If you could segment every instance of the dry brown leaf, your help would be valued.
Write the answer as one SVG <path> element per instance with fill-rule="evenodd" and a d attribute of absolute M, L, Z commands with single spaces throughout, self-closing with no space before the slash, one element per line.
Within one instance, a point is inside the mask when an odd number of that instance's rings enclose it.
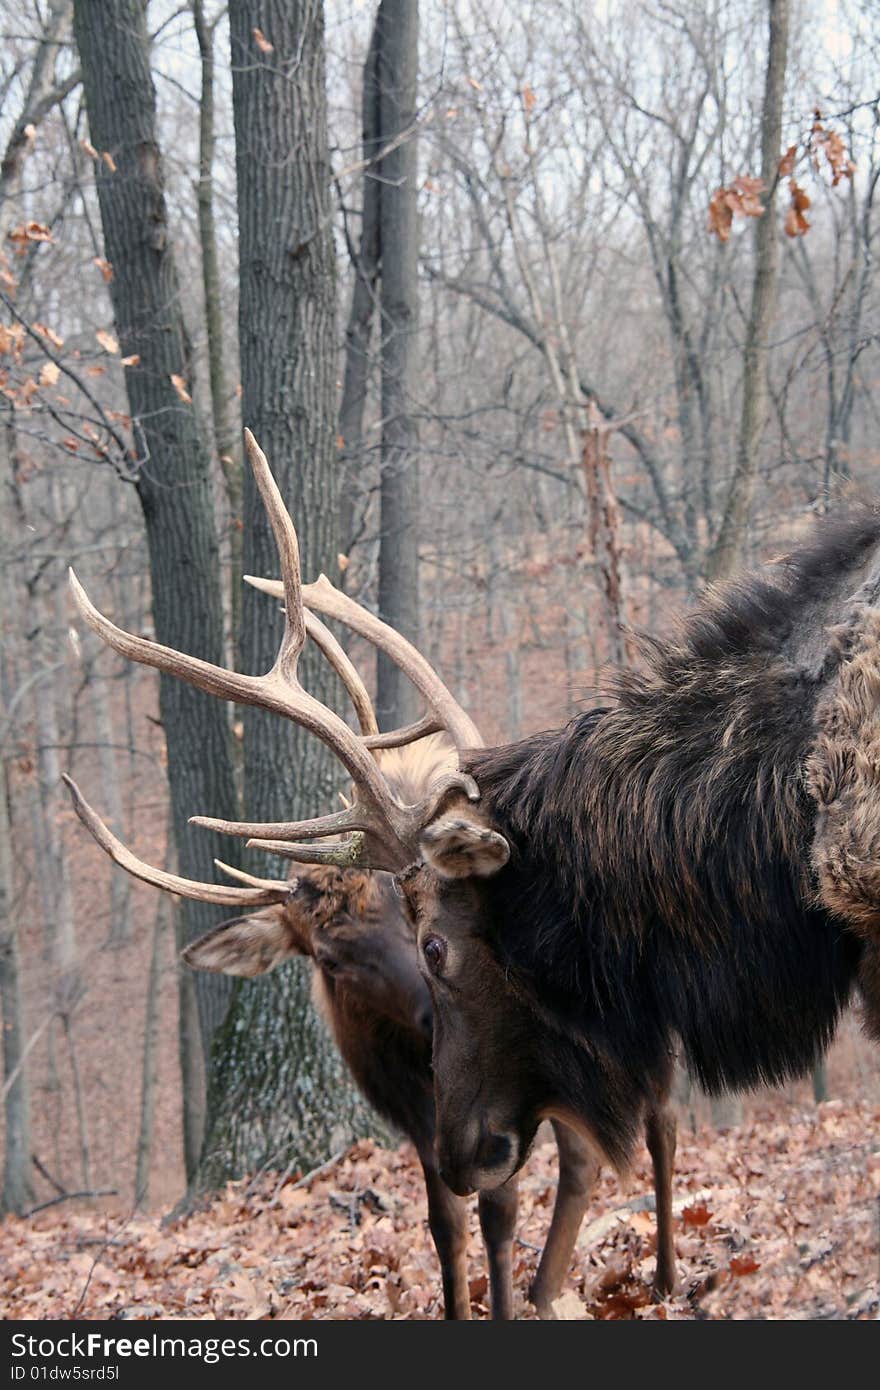
<path fill-rule="evenodd" d="M 682 1222 L 685 1227 L 701 1227 L 705 1226 L 710 1222 L 712 1214 L 708 1208 L 703 1204 L 695 1204 L 684 1208 L 681 1214 Z"/>
<path fill-rule="evenodd" d="M 262 32 L 258 27 L 253 27 L 252 32 L 254 40 L 259 50 L 264 54 L 269 54 L 274 52 L 274 47 L 272 43 L 268 41 Z"/>
<path fill-rule="evenodd" d="M 762 179 L 743 175 L 733 180 L 730 186 L 717 188 L 710 201 L 708 211 L 708 230 L 723 242 L 729 241 L 734 217 L 757 217 L 763 215 L 764 207 L 759 196 L 765 186 Z"/>
<path fill-rule="evenodd" d="M 63 347 L 64 339 L 47 326 L 38 322 L 32 324 L 33 329 L 59 350 Z M 20 328 L 20 325 L 15 326 Z"/>
<path fill-rule="evenodd" d="M 50 361 L 45 363 L 41 370 L 39 380 L 40 385 L 46 387 L 53 386 L 57 383 L 60 373 L 60 367 L 55 363 Z"/>
<path fill-rule="evenodd" d="M 180 400 L 184 403 L 188 404 L 192 403 L 192 399 L 187 389 L 185 378 L 181 375 L 177 374 L 171 374 L 170 379 Z"/>
<path fill-rule="evenodd" d="M 795 180 L 791 178 L 789 185 L 791 201 L 786 213 L 784 224 L 785 233 L 790 237 L 795 237 L 803 235 L 809 230 L 811 224 L 804 214 L 811 204 L 811 200 L 803 188 L 797 184 Z"/>
<path fill-rule="evenodd" d="M 560 1320 L 592 1320 L 593 1316 L 581 1298 L 573 1291 L 567 1290 L 551 1303 L 552 1308 L 556 1318 Z"/>
<path fill-rule="evenodd" d="M 781 159 L 778 166 L 778 173 L 780 177 L 788 177 L 793 173 L 797 152 L 797 145 L 791 145 Z"/>
<path fill-rule="evenodd" d="M 101 347 L 107 352 L 111 354 L 118 354 L 119 350 L 119 345 L 115 336 L 107 330 L 96 330 L 95 337 Z"/>
<path fill-rule="evenodd" d="M 24 254 L 30 243 L 50 243 L 54 240 L 51 231 L 45 224 L 33 220 L 14 227 L 8 231 L 7 238 L 14 246 L 18 254 Z"/>

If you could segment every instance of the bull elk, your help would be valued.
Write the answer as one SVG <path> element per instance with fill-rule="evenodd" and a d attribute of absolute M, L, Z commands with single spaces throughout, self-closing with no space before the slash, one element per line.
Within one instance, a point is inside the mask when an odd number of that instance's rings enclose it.
<path fill-rule="evenodd" d="M 223 698 L 264 705 L 311 728 L 332 748 L 354 778 L 355 801 L 340 813 L 294 826 L 246 824 L 192 818 L 312 866 L 290 881 L 257 878 L 218 862 L 220 868 L 245 886 L 201 884 L 157 869 L 140 860 L 110 832 L 67 777 L 78 817 L 113 860 L 137 878 L 182 896 L 247 910 L 186 947 L 182 956 L 193 967 L 248 977 L 263 973 L 295 955 L 309 956 L 315 965 L 315 993 L 344 1059 L 369 1101 L 412 1140 L 422 1165 L 428 1201 L 429 1225 L 440 1259 L 446 1317 L 465 1318 L 471 1315 L 465 1255 L 467 1232 L 465 1205 L 438 1170 L 432 1054 L 433 1010 L 409 917 L 410 888 L 403 895 L 389 872 L 373 871 L 394 844 L 391 867 L 407 885 L 410 848 L 451 798 L 475 795 L 471 782 L 456 766 L 460 751 L 481 745 L 478 731 L 421 656 L 406 641 L 323 580 L 302 590 L 295 533 L 262 454 L 248 435 L 248 453 L 278 541 L 286 611 L 285 635 L 275 668 L 265 677 L 241 676 L 122 632 L 94 609 L 71 574 L 73 593 L 82 616 L 117 652 L 186 679 Z M 549 1109 L 559 1153 L 559 1182 L 549 1234 L 530 1293 L 539 1315 L 549 1317 L 570 1264 L 574 1243 L 599 1167 L 594 1146 Z M 427 700 L 429 715 L 408 729 L 380 736 L 369 697 L 355 669 L 312 608 L 339 618 L 393 655 Z M 655 1289 L 661 1295 L 672 1291 L 675 1278 L 671 1194 L 675 1123 L 667 1104 L 668 1068 L 646 1099 L 642 1115 L 654 1170 L 658 1232 Z M 493 1317 L 513 1317 L 512 1249 L 517 1207 L 517 1181 L 491 1182 L 479 1195 L 479 1217 L 489 1262 Z M 300 689 L 296 662 L 308 633 L 342 677 L 359 719 L 360 735 Z M 345 840 L 297 846 L 296 836 L 346 835 Z M 485 1133 L 488 1172 L 498 1157 L 496 1135 Z"/>
<path fill-rule="evenodd" d="M 422 1168 L 427 1198 L 429 1227 L 439 1259 L 446 1317 L 460 1319 L 471 1316 L 467 1266 L 467 1207 L 463 1198 L 454 1194 L 439 1175 L 435 1141 L 435 1114 L 432 1063 L 432 1012 L 429 991 L 420 970 L 415 938 L 390 875 L 324 866 L 301 872 L 283 904 L 264 907 L 219 926 L 185 948 L 182 957 L 191 966 L 250 978 L 296 955 L 308 956 L 315 965 L 313 995 L 358 1086 L 374 1107 L 413 1142 Z M 569 1127 L 553 1122 L 559 1157 L 559 1179 L 549 1233 L 529 1295 L 540 1317 L 553 1317 L 553 1301 L 559 1296 L 599 1166 L 589 1148 Z M 506 1319 L 514 1316 L 512 1265 L 518 1199 L 516 1178 L 502 1187 L 479 1194 L 478 1213 L 488 1264 L 492 1317 Z M 669 1189 L 672 1168 L 659 1169 L 656 1180 L 658 1210 L 665 1212 L 663 1193 Z M 669 1256 L 659 1273 L 666 1292 L 674 1267 Z M 652 1123 L 662 1124 L 662 1111 Z"/>
<path fill-rule="evenodd" d="M 480 748 L 459 729 L 460 771 L 417 806 L 374 805 L 365 784 L 346 844 L 357 861 L 398 873 L 416 929 L 434 1008 L 434 1066 L 440 1169 L 456 1193 L 500 1185 L 521 1167 L 541 1118 L 552 1117 L 572 1126 L 616 1167 L 627 1163 L 646 1111 L 665 1083 L 674 1046 L 710 1094 L 780 1082 L 808 1073 L 826 1048 L 854 991 L 860 996 L 866 1030 L 880 1039 L 880 511 L 858 503 L 770 565 L 709 591 L 668 642 L 644 640 L 644 665 L 618 675 L 617 703 L 602 715 L 584 714 L 561 729 L 495 749 Z M 339 618 L 389 651 L 400 641 L 322 582 L 306 589 L 307 603 Z M 272 845 L 297 860 L 334 851 L 303 843 L 338 826 L 308 822 L 282 826 Z M 291 587 L 288 575 L 262 586 L 274 594 Z"/>

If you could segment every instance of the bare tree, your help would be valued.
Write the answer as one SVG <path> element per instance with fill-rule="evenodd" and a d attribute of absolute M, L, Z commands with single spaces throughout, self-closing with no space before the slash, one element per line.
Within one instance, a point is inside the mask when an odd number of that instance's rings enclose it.
<path fill-rule="evenodd" d="M 788 48 L 789 0 L 768 0 L 769 40 L 763 106 L 761 118 L 761 177 L 765 190 L 763 215 L 758 219 L 755 231 L 755 262 L 751 305 L 744 348 L 741 420 L 734 472 L 724 507 L 720 528 L 708 560 L 707 571 L 710 579 L 718 579 L 730 573 L 740 555 L 748 527 L 754 493 L 759 449 L 766 421 L 769 338 L 775 310 L 779 256 L 779 233 L 775 217 L 782 135 L 782 114 Z"/>
<path fill-rule="evenodd" d="M 2 1015 L 5 1138 L 2 1192 L 0 1196 L 0 1211 L 21 1213 L 32 1203 L 30 1119 L 30 1100 L 26 1065 L 20 944 L 18 939 L 16 901 L 5 757 L 0 760 L 0 1011 Z"/>
<path fill-rule="evenodd" d="M 239 629 L 241 605 L 243 461 L 230 416 L 228 383 L 225 357 L 220 272 L 214 206 L 214 187 L 213 172 L 215 141 L 215 64 L 214 43 L 217 26 L 224 13 L 223 6 L 210 21 L 206 16 L 204 0 L 192 0 L 195 29 L 200 53 L 202 82 L 199 106 L 199 169 L 197 200 L 199 235 L 201 253 L 213 436 L 225 483 L 230 523 L 229 555 L 231 574 L 230 608 L 233 646 Z"/>
<path fill-rule="evenodd" d="M 126 362 L 125 377 L 136 446 L 136 485 L 147 527 L 156 639 L 219 663 L 223 648 L 217 542 L 208 455 L 185 384 L 190 380 L 189 348 L 181 314 L 179 286 L 170 242 L 144 12 L 137 0 L 75 0 L 74 16 L 92 143 L 110 156 L 95 165 L 106 258 L 114 270 L 110 288 L 118 339 Z M 206 879 L 213 871 L 213 857 L 221 852 L 219 840 L 187 825 L 194 806 L 210 806 L 234 815 L 236 807 L 227 710 L 182 683 L 163 676 L 160 683 L 160 706 L 168 753 L 168 767 L 178 861 L 184 876 Z M 228 1007 L 229 989 L 212 980 L 207 989 L 198 984 L 203 1043 L 207 1048 Z M 187 938 L 209 927 L 217 915 L 201 904 L 183 906 Z"/>
<path fill-rule="evenodd" d="M 335 572 L 339 488 L 336 419 L 335 279 L 329 195 L 323 16 L 320 0 L 299 0 L 283 5 L 270 0 L 233 0 L 230 11 L 239 224 L 240 342 L 243 420 L 263 446 L 298 527 L 304 573 Z M 263 1165 L 311 1167 L 372 1122 L 347 1077 L 326 1030 L 311 1008 L 308 970 L 296 962 L 283 971 L 241 984 L 215 1051 L 209 1091 L 208 1133 L 198 1183 L 208 1185 Z M 248 706 L 244 714 L 244 812 L 250 820 L 273 821 L 335 800 L 338 773 L 322 744 L 275 716 Z M 262 673 L 274 663 L 281 635 L 279 616 L 263 595 L 249 588 L 243 598 L 239 656 L 243 670 Z M 274 541 L 251 475 L 247 475 L 244 502 L 244 563 L 249 574 L 271 575 L 278 569 Z M 303 663 L 304 684 L 325 701 L 338 690 L 314 652 Z"/>
<path fill-rule="evenodd" d="M 380 261 L 380 214 L 381 180 L 376 163 L 381 145 L 381 115 L 378 67 L 379 24 L 374 24 L 362 76 L 361 121 L 361 146 L 364 166 L 362 184 L 360 236 L 355 246 L 345 214 L 345 231 L 353 273 L 353 279 L 346 332 L 343 382 L 339 413 L 339 431 L 341 442 L 343 471 L 340 502 L 340 542 L 347 557 L 362 531 L 369 495 L 367 476 L 367 454 L 364 438 L 364 415 L 368 394 L 370 370 L 370 344 L 377 302 Z"/>
<path fill-rule="evenodd" d="M 418 67 L 418 5 L 416 0 L 381 0 L 376 21 L 376 78 L 379 90 L 380 138 L 383 150 L 376 174 L 380 186 L 379 241 L 381 264 L 381 360 L 382 442 L 378 595 L 379 614 L 406 637 L 417 641 L 419 630 L 418 540 L 419 536 L 418 441 L 414 405 L 418 312 L 417 148 L 414 136 Z M 416 696 L 398 667 L 381 651 L 378 656 L 376 708 L 381 727 L 396 728 L 414 719 L 419 711 Z"/>
<path fill-rule="evenodd" d="M 73 0 L 51 0 L 30 70 L 30 76 L 22 108 L 9 136 L 0 166 L 0 246 L 4 245 L 20 192 L 25 161 L 37 137 L 38 127 L 48 113 L 79 85 L 81 78 L 78 68 L 56 80 L 56 66 L 63 39 L 69 33 Z"/>

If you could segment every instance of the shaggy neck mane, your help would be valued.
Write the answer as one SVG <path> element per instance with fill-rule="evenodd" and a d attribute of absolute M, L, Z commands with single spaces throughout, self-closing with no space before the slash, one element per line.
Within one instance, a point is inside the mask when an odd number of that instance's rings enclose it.
<path fill-rule="evenodd" d="M 801 780 L 803 763 L 815 735 L 816 675 L 799 668 L 779 652 L 798 620 L 833 575 L 854 568 L 866 550 L 880 541 L 880 519 L 868 509 L 842 522 L 825 524 L 818 538 L 761 572 L 709 591 L 668 643 L 642 638 L 643 667 L 616 675 L 617 706 L 581 715 L 559 731 L 537 735 L 515 745 L 471 753 L 466 764 L 476 779 L 491 822 L 512 838 L 519 860 L 551 859 L 565 892 L 579 903 L 591 903 L 600 878 L 604 894 L 614 885 L 614 902 L 603 905 L 603 918 L 622 932 L 643 930 L 647 909 L 678 931 L 698 911 L 706 930 L 725 925 L 741 911 L 769 910 L 765 895 L 776 897 L 778 882 L 767 882 L 767 870 L 786 866 L 801 892 L 809 889 L 800 879 L 813 813 Z"/>
<path fill-rule="evenodd" d="M 537 735 L 515 745 L 471 753 L 467 760 L 490 820 L 512 843 L 511 863 L 490 889 L 498 954 L 505 965 L 554 993 L 556 1008 L 588 999 L 599 1014 L 614 1009 L 635 1015 L 645 1007 L 645 962 L 673 993 L 677 984 L 669 975 L 685 947 L 708 963 L 725 956 L 725 980 L 738 968 L 759 982 L 774 970 L 784 980 L 785 962 L 763 960 L 793 923 L 814 912 L 808 871 L 814 807 L 804 788 L 803 765 L 813 739 L 819 670 L 808 671 L 785 654 L 786 642 L 833 580 L 855 568 L 880 538 L 880 517 L 866 508 L 840 522 L 825 522 L 816 538 L 760 573 L 709 591 L 670 642 L 643 641 L 643 669 L 618 674 L 616 706 L 580 716 L 560 731 Z M 780 1071 L 758 1065 L 759 1080 Z M 669 1026 L 658 1018 L 658 1035 L 668 1039 Z M 685 1033 L 688 1023 L 679 1016 L 670 1025 Z M 515 904 L 529 901 L 529 922 Z M 712 1068 L 696 1066 L 711 1083 Z M 694 978 L 693 990 L 709 988 Z"/>

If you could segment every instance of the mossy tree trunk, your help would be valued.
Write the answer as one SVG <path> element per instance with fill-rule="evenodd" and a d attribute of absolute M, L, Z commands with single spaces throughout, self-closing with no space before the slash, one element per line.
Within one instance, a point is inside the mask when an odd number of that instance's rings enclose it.
<path fill-rule="evenodd" d="M 191 365 L 168 226 L 161 155 L 156 136 L 156 98 L 150 69 L 145 14 L 141 0 L 74 0 L 74 22 L 92 144 L 110 157 L 94 164 L 107 259 L 114 267 L 110 290 L 121 355 L 132 360 L 124 371 L 138 457 L 136 485 L 144 516 L 149 551 L 155 633 L 159 642 L 216 663 L 223 663 L 223 643 L 219 564 L 209 455 L 194 408 L 174 382 L 191 382 Z M 160 677 L 160 710 L 166 741 L 174 836 L 179 874 L 199 880 L 213 880 L 215 856 L 226 859 L 237 854 L 237 845 L 187 824 L 197 810 L 232 819 L 237 815 L 228 707 L 172 677 Z M 206 1050 L 228 1007 L 232 987 L 224 976 L 201 974 L 196 983 L 202 1039 Z M 180 907 L 186 941 L 214 926 L 223 913 L 208 904 L 183 902 Z"/>
<path fill-rule="evenodd" d="M 230 11 L 239 224 L 240 340 L 243 420 L 263 447 L 298 530 L 304 576 L 337 575 L 339 475 L 336 435 L 336 353 L 334 251 L 331 232 L 322 7 L 318 0 L 232 0 Z M 254 981 L 241 982 L 213 1054 L 207 1137 L 198 1182 L 206 1186 L 260 1167 L 309 1169 L 375 1123 L 355 1091 L 310 998 L 310 966 L 292 964 Z M 279 718 L 248 707 L 244 713 L 244 810 L 248 820 L 294 820 L 332 807 L 342 783 L 339 768 L 320 743 Z M 276 605 L 249 587 L 243 591 L 240 666 L 246 672 L 268 671 L 276 655 L 283 625 Z M 250 475 L 245 478 L 243 563 L 246 573 L 277 575 L 278 562 L 268 521 Z M 314 652 L 306 652 L 300 672 L 305 687 L 324 702 L 336 702 L 339 690 Z"/>

